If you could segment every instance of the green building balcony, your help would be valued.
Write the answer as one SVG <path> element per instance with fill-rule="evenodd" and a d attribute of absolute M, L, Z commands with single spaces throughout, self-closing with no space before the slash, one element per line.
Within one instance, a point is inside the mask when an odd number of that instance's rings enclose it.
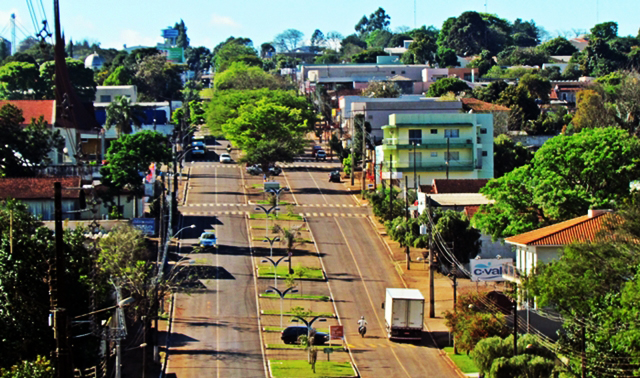
<path fill-rule="evenodd" d="M 395 172 L 413 172 L 415 168 L 415 172 L 443 172 L 447 170 L 447 164 L 449 171 L 472 171 L 475 169 L 480 169 L 476 161 L 470 160 L 452 160 L 448 162 L 417 162 L 415 165 L 413 162 L 401 161 L 397 162 L 393 160 L 391 170 Z M 390 169 L 390 162 L 386 159 L 382 165 L 382 171 L 387 173 Z"/>
<path fill-rule="evenodd" d="M 385 138 L 382 142 L 383 150 L 406 150 L 413 149 L 415 144 L 416 150 L 425 149 L 447 149 L 447 139 L 432 139 L 424 138 L 420 140 L 407 138 Z M 449 148 L 452 149 L 474 148 L 474 140 L 471 138 L 449 138 Z"/>

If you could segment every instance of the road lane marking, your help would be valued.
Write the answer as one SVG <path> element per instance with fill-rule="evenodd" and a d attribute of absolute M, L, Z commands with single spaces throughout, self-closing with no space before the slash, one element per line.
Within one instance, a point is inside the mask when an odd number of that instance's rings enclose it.
<path fill-rule="evenodd" d="M 298 202 L 295 196 L 293 188 L 290 184 L 285 171 L 283 170 L 282 174 L 285 179 L 286 183 L 287 181 L 287 186 L 289 187 L 289 191 L 291 194 L 294 200 L 294 202 L 297 206 L 298 204 Z"/>
<path fill-rule="evenodd" d="M 215 203 L 218 203 L 218 181 L 217 168 L 215 168 L 214 171 L 214 176 L 215 194 Z"/>
<path fill-rule="evenodd" d="M 317 182 L 313 176 L 307 168 L 307 174 L 308 172 L 312 180 L 318 189 L 324 200 L 327 205 L 329 202 L 326 198 L 324 194 L 320 188 Z"/>
<path fill-rule="evenodd" d="M 246 188 L 246 184 L 244 176 L 244 170 L 242 169 L 240 169 L 241 175 L 241 181 L 243 189 L 244 201 L 245 204 L 248 204 L 248 200 Z"/>
<path fill-rule="evenodd" d="M 334 218 L 334 221 L 337 225 L 342 235 L 346 245 L 351 255 L 356 267 L 362 283 L 365 290 L 372 310 L 376 318 L 380 328 L 384 332 L 385 328 L 382 323 L 374 305 L 369 291 L 366 284 L 361 270 L 346 236 L 338 220 Z M 390 348 L 394 356 L 402 369 L 408 377 L 413 377 L 409 373 L 404 366 L 393 348 Z"/>

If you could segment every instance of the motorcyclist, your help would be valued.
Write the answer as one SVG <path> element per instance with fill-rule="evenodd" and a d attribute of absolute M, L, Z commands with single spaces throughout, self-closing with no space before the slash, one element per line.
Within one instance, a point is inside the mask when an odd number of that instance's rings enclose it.
<path fill-rule="evenodd" d="M 231 151 L 231 146 L 232 145 L 228 144 L 226 149 L 229 154 Z"/>
<path fill-rule="evenodd" d="M 366 332 L 366 327 L 367 321 L 366 321 L 364 316 L 360 316 L 362 317 L 357 321 L 358 325 L 359 325 L 358 330 L 362 337 L 364 337 L 364 335 Z"/>

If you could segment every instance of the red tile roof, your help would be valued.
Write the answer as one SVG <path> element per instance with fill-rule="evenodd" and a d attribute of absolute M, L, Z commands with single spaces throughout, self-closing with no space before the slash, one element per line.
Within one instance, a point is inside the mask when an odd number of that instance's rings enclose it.
<path fill-rule="evenodd" d="M 54 182 L 61 182 L 63 188 L 62 193 L 62 198 L 73 199 L 79 198 L 80 194 L 80 190 L 64 190 L 65 187 L 74 187 L 76 188 L 81 186 L 81 177 L 49 177 L 41 178 L 4 178 L 0 179 L 0 198 L 11 198 L 23 200 L 28 199 L 54 199 Z"/>
<path fill-rule="evenodd" d="M 432 185 L 420 185 L 419 187 L 419 191 L 423 193 L 432 194 L 434 194 Z"/>
<path fill-rule="evenodd" d="M 603 227 L 604 220 L 610 216 L 612 216 L 610 212 L 605 212 L 601 213 L 597 213 L 591 216 L 587 215 L 568 220 L 560 223 L 528 232 L 510 237 L 505 239 L 507 243 L 532 246 L 549 246 L 566 245 L 575 242 L 587 242 L 595 240 L 597 234 Z"/>
<path fill-rule="evenodd" d="M 473 98 L 461 98 L 460 100 L 463 106 L 463 109 L 467 110 L 472 110 L 479 113 L 499 111 L 506 112 L 510 111 L 510 108 L 500 105 L 490 103 L 486 102 Z"/>
<path fill-rule="evenodd" d="M 54 125 L 55 115 L 55 100 L 14 100 L 10 101 L 0 101 L 0 107 L 1 107 L 7 104 L 11 104 L 22 110 L 24 119 L 25 119 L 24 124 L 30 124 L 32 119 L 37 119 L 41 116 L 44 116 L 45 121 L 50 125 Z"/>
<path fill-rule="evenodd" d="M 480 206 L 465 206 L 464 208 L 464 212 L 468 219 L 471 219 L 476 212 L 478 211 Z"/>
<path fill-rule="evenodd" d="M 432 192 L 435 194 L 443 194 L 466 193 L 479 193 L 480 189 L 486 185 L 489 180 L 487 179 L 434 179 Z"/>

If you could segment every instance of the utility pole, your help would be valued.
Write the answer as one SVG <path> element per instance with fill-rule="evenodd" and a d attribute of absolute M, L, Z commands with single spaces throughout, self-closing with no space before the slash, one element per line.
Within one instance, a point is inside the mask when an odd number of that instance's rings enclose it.
<path fill-rule="evenodd" d="M 355 118 L 352 113 L 351 120 L 352 127 L 351 144 L 351 186 L 354 186 L 355 166 L 356 164 L 355 157 Z"/>
<path fill-rule="evenodd" d="M 452 264 L 452 268 L 451 272 L 452 276 L 453 292 L 453 305 L 454 313 L 457 312 L 456 303 L 457 305 L 457 269 Z M 455 335 L 454 334 L 453 340 L 453 344 L 454 354 L 458 354 L 457 347 L 455 339 Z"/>
<path fill-rule="evenodd" d="M 362 175 L 361 180 L 362 178 L 361 193 L 361 198 L 364 199 L 365 184 L 366 162 L 366 112 L 365 115 L 363 122 L 362 131 L 362 137 L 363 135 L 362 142 L 363 146 L 362 147 Z"/>
<path fill-rule="evenodd" d="M 404 190 L 405 198 L 405 219 L 407 223 L 409 218 L 408 199 L 408 178 L 409 177 L 405 176 L 405 186 Z M 406 245 L 406 270 L 410 270 L 411 257 L 410 256 L 410 249 L 409 245 Z"/>
<path fill-rule="evenodd" d="M 517 342 L 518 334 L 517 329 L 518 331 L 518 323 L 517 302 L 517 288 L 514 288 L 515 298 L 514 297 L 513 308 L 514 321 L 513 324 L 513 339 L 514 345 L 513 343 L 514 351 L 514 356 L 518 356 Z"/>
<path fill-rule="evenodd" d="M 54 212 L 55 234 L 55 254 L 51 266 L 51 276 L 50 291 L 53 320 L 54 337 L 56 342 L 56 369 L 58 378 L 69 378 L 73 377 L 73 372 L 70 353 L 68 335 L 68 316 L 66 311 L 65 282 L 65 263 L 63 233 L 62 214 L 62 187 L 60 182 L 54 182 Z"/>
<path fill-rule="evenodd" d="M 433 247 L 433 226 L 430 220 L 429 221 L 429 236 L 428 240 L 429 252 L 429 285 L 430 301 L 429 318 L 435 318 L 435 307 L 434 288 L 434 284 Z M 427 198 L 429 219 L 431 218 L 431 203 L 430 198 L 428 195 Z"/>

